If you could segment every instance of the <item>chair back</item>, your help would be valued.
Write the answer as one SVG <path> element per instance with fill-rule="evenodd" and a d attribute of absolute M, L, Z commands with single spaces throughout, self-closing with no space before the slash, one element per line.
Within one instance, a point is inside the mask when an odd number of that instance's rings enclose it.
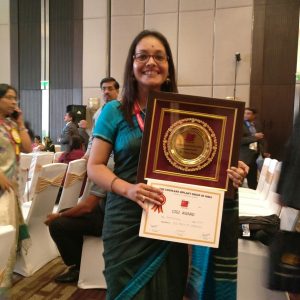
<path fill-rule="evenodd" d="M 30 247 L 27 249 L 21 248 L 21 251 L 18 253 L 14 271 L 24 276 L 30 276 L 50 261 L 57 257 L 59 254 L 55 244 L 50 235 L 48 227 L 44 223 L 48 214 L 52 213 L 56 198 L 67 168 L 67 164 L 61 163 L 51 163 L 41 167 L 35 188 L 34 195 L 26 220 L 28 227 L 31 243 Z M 22 205 L 22 211 L 24 212 L 23 208 L 29 203 L 27 202 Z"/>
<path fill-rule="evenodd" d="M 261 194 L 262 199 L 267 199 L 268 194 L 273 180 L 277 164 L 278 164 L 278 160 L 274 159 L 271 159 L 271 161 L 269 165 L 268 170 L 265 176 L 265 182 L 262 189 Z"/>
<path fill-rule="evenodd" d="M 267 207 L 271 210 L 273 214 L 275 214 L 279 216 L 282 206 L 280 202 L 280 196 L 277 192 L 277 185 L 279 180 L 282 163 L 283 162 L 278 162 L 275 168 L 275 173 L 274 171 L 273 177 L 268 194 L 266 199 L 267 203 Z"/>
<path fill-rule="evenodd" d="M 85 159 L 79 159 L 70 162 L 67 170 L 64 183 L 62 192 L 58 206 L 58 211 L 67 208 L 75 206 L 77 204 L 78 200 L 84 181 L 86 177 L 86 168 L 87 168 Z"/>
<path fill-rule="evenodd" d="M 81 196 L 78 200 L 78 202 L 80 202 L 86 198 L 89 194 L 91 189 L 92 183 L 92 181 L 87 177 L 85 184 L 85 186 L 83 192 Z"/>
<path fill-rule="evenodd" d="M 56 198 L 58 194 L 59 189 L 61 185 L 67 168 L 67 164 L 61 163 L 53 163 L 42 166 L 35 186 L 34 195 L 26 220 L 30 230 L 30 224 L 38 222 L 43 226 L 44 226 L 43 222 L 48 214 L 52 213 L 55 203 Z"/>
<path fill-rule="evenodd" d="M 34 154 L 32 153 L 21 153 L 20 156 L 20 164 L 18 180 L 18 188 L 20 201 L 21 203 L 24 202 L 24 194 L 26 187 L 27 183 L 28 185 L 29 175 L 29 171 L 32 159 Z"/>
<path fill-rule="evenodd" d="M 60 157 L 64 152 L 65 151 L 57 151 L 59 152 L 55 152 L 53 160 L 54 163 L 58 162 Z"/>
<path fill-rule="evenodd" d="M 54 145 L 55 149 L 55 154 L 57 152 L 61 152 L 61 145 L 57 144 Z"/>
<path fill-rule="evenodd" d="M 25 193 L 24 197 L 25 197 L 24 201 L 32 201 L 32 197 L 34 196 L 35 187 L 37 182 L 38 177 L 40 173 L 42 166 L 52 163 L 54 154 L 53 152 L 35 152 L 32 158 L 28 176 L 29 178 L 29 182 L 27 186 L 26 185 Z"/>
<path fill-rule="evenodd" d="M 265 158 L 264 161 L 260 174 L 257 187 L 256 190 L 261 193 L 262 192 L 268 170 L 270 164 L 272 159 L 270 158 Z"/>

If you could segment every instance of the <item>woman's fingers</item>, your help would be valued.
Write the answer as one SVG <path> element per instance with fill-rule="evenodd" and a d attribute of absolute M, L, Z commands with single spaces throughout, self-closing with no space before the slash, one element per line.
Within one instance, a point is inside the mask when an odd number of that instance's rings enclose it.
<path fill-rule="evenodd" d="M 238 161 L 238 168 L 242 169 L 246 174 L 245 176 L 248 174 L 249 170 L 249 166 L 245 163 L 242 161 Z"/>
<path fill-rule="evenodd" d="M 233 182 L 234 187 L 239 188 L 237 187 L 241 186 L 247 174 L 248 168 L 249 167 L 242 162 L 241 167 L 230 167 L 227 171 L 229 177 Z"/>
<path fill-rule="evenodd" d="M 161 205 L 164 200 L 163 194 L 161 190 L 147 185 L 142 183 L 134 185 L 133 189 L 136 190 L 131 194 L 133 194 L 131 198 L 134 201 L 144 209 L 146 210 L 147 208 L 146 202 L 149 202 L 157 205 Z"/>

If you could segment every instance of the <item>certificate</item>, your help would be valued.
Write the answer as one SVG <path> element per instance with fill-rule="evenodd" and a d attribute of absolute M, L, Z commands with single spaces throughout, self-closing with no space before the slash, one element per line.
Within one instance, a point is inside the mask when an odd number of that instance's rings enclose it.
<path fill-rule="evenodd" d="M 219 242 L 224 196 L 224 191 L 218 189 L 186 184 L 179 184 L 173 182 L 149 179 L 148 185 L 161 189 L 165 198 L 163 205 L 159 206 L 148 202 L 148 213 L 143 209 L 139 235 L 144 237 L 182 243 L 206 246 L 211 247 L 218 247 Z"/>
<path fill-rule="evenodd" d="M 244 103 L 242 102 L 161 92 L 151 92 L 147 104 L 147 110 L 138 171 L 138 183 L 150 179 L 164 180 L 187 184 L 205 186 L 226 191 L 226 198 L 234 198 L 235 192 L 232 183 L 228 178 L 226 170 L 232 166 L 237 166 L 243 118 Z"/>

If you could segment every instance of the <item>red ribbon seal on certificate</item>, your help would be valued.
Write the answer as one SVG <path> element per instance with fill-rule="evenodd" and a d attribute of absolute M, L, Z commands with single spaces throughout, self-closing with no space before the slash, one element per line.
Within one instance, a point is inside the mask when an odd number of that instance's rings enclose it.
<path fill-rule="evenodd" d="M 163 209 L 162 207 L 166 202 L 166 197 L 164 195 L 160 196 L 164 199 L 163 200 L 161 204 L 162 205 L 153 204 L 152 208 L 151 209 L 155 212 L 157 211 L 159 213 L 163 213 Z"/>

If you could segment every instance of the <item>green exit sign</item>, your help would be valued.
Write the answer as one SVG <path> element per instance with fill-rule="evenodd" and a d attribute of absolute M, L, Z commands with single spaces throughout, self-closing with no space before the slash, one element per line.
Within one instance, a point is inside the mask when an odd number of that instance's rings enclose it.
<path fill-rule="evenodd" d="M 44 90 L 48 89 L 49 83 L 49 81 L 47 80 L 43 80 L 39 82 L 41 83 L 41 89 Z"/>

